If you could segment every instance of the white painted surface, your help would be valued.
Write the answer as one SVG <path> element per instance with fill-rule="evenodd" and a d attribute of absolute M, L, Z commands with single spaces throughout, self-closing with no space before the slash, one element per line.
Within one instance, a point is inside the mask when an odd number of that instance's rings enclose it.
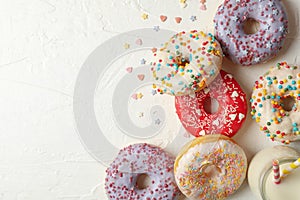
<path fill-rule="evenodd" d="M 177 31 L 185 29 L 202 29 L 206 31 L 212 31 L 212 19 L 216 9 L 221 0 L 217 0 L 207 3 L 208 11 L 200 11 L 198 1 L 193 1 L 187 8 L 182 9 L 177 1 L 165 0 L 140 0 L 142 7 L 138 5 L 137 0 L 115 0 L 109 1 L 97 0 L 0 0 L 0 145 L 0 200 L 39 200 L 79 200 L 106 199 L 103 189 L 104 173 L 105 167 L 98 163 L 85 151 L 76 133 L 76 127 L 73 119 L 72 100 L 74 86 L 76 78 L 82 64 L 90 53 L 100 44 L 115 35 L 130 30 L 158 25 L 163 28 Z M 248 68 L 233 66 L 229 61 L 225 61 L 225 69 L 233 74 L 245 90 L 249 97 L 254 80 L 272 65 L 281 60 L 300 64 L 299 55 L 299 33 L 298 29 L 300 3 L 296 0 L 286 0 L 290 19 L 290 31 L 289 38 L 279 56 L 266 64 Z M 267 146 L 273 145 L 259 130 L 257 125 L 248 115 L 248 119 L 238 135 L 234 139 L 244 148 L 249 159 L 258 151 Z M 249 200 L 254 198 L 248 187 L 246 182 L 239 192 L 230 199 Z M 164 23 L 160 23 L 159 14 L 165 14 L 170 18 Z M 149 13 L 149 19 L 144 21 L 140 17 L 144 10 Z M 181 24 L 175 24 L 174 16 L 180 16 L 184 19 Z M 193 23 L 188 18 L 192 15 L 196 15 L 198 20 Z"/>

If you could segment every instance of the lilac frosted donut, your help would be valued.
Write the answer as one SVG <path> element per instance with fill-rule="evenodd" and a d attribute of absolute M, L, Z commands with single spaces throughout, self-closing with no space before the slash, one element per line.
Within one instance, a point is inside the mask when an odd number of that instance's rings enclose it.
<path fill-rule="evenodd" d="M 247 66 L 265 62 L 275 56 L 281 48 L 286 37 L 288 28 L 288 21 L 286 12 L 281 0 L 225 0 L 223 4 L 220 5 L 214 19 L 216 37 L 221 44 L 222 45 L 223 53 L 235 63 Z M 244 28 L 245 22 L 250 19 L 252 19 L 260 23 L 260 28 L 256 33 L 250 34 L 245 33 Z"/>
<path fill-rule="evenodd" d="M 107 175 L 105 182 L 105 187 L 107 195 L 111 200 L 142 200 L 151 200 L 155 199 L 168 200 L 172 200 L 178 195 L 179 191 L 176 184 L 173 172 L 174 159 L 160 148 L 147 144 L 133 144 L 121 150 L 116 158 L 108 168 L 106 171 Z M 137 184 L 137 181 L 140 175 L 148 175 L 151 180 L 149 186 L 143 189 L 139 188 Z"/>

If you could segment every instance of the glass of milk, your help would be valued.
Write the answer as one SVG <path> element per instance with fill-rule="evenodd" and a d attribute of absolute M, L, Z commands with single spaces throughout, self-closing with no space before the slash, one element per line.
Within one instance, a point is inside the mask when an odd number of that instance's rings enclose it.
<path fill-rule="evenodd" d="M 293 173 L 282 179 L 280 184 L 275 184 L 273 180 L 274 174 L 273 176 L 272 163 L 274 159 L 278 160 L 279 162 L 280 169 L 287 168 L 289 164 L 293 162 L 300 157 L 300 153 L 294 149 L 290 147 L 284 146 L 276 146 L 274 147 L 265 149 L 257 153 L 252 160 L 249 166 L 248 171 L 248 182 L 250 187 L 252 191 L 259 199 L 264 200 L 277 200 L 300 199 L 300 169 L 296 169 Z"/>

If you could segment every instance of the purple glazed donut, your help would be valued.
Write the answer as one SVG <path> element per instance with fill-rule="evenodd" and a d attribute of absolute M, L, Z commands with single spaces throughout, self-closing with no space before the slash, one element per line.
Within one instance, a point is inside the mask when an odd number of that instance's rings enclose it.
<path fill-rule="evenodd" d="M 234 62 L 234 63 L 247 66 L 265 62 L 275 56 L 282 47 L 282 46 L 287 34 L 288 26 L 287 14 L 281 0 L 225 0 L 223 4 L 219 6 L 214 19 L 216 37 L 221 44 L 224 54 Z M 244 24 L 249 18 L 259 22 L 260 26 L 259 30 L 253 34 L 248 34 L 244 32 Z"/>
<path fill-rule="evenodd" d="M 147 144 L 133 144 L 121 150 L 116 158 L 106 171 L 107 175 L 105 182 L 105 187 L 107 195 L 111 200 L 162 200 L 170 200 L 175 199 L 179 193 L 179 190 L 176 184 L 173 172 L 174 164 L 174 159 L 160 148 Z M 137 182 L 138 176 L 147 174 L 151 180 L 149 186 L 143 189 L 138 188 Z"/>

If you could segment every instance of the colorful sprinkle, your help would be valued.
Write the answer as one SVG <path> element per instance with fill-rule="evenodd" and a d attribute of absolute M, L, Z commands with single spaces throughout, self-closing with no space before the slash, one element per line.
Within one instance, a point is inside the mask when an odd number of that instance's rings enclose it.
<path fill-rule="evenodd" d="M 160 19 L 163 23 L 164 22 L 167 20 L 167 16 L 163 15 L 160 15 Z"/>
<path fill-rule="evenodd" d="M 175 22 L 179 24 L 180 22 L 181 24 L 182 18 L 181 17 L 175 17 Z"/>
<path fill-rule="evenodd" d="M 141 15 L 141 17 L 143 20 L 147 20 L 148 18 L 148 14 L 144 13 Z"/>
<path fill-rule="evenodd" d="M 276 67 L 272 67 L 264 76 L 259 77 L 259 80 L 255 82 L 252 95 L 250 100 L 251 104 L 251 113 L 252 117 L 261 127 L 261 128 L 272 141 L 278 141 L 287 144 L 297 139 L 297 135 L 299 135 L 299 127 L 297 121 L 297 119 L 300 114 L 300 107 L 298 95 L 300 92 L 300 87 L 293 87 L 292 85 L 300 86 L 300 77 L 297 76 L 300 70 L 297 68 L 290 67 L 286 62 L 281 62 L 276 65 Z M 284 104 L 287 97 L 296 101 L 291 110 L 286 110 L 287 108 Z M 268 112 L 265 108 L 270 108 L 272 112 Z M 266 88 L 262 86 L 266 84 Z M 291 117 L 290 113 L 294 113 Z"/>

